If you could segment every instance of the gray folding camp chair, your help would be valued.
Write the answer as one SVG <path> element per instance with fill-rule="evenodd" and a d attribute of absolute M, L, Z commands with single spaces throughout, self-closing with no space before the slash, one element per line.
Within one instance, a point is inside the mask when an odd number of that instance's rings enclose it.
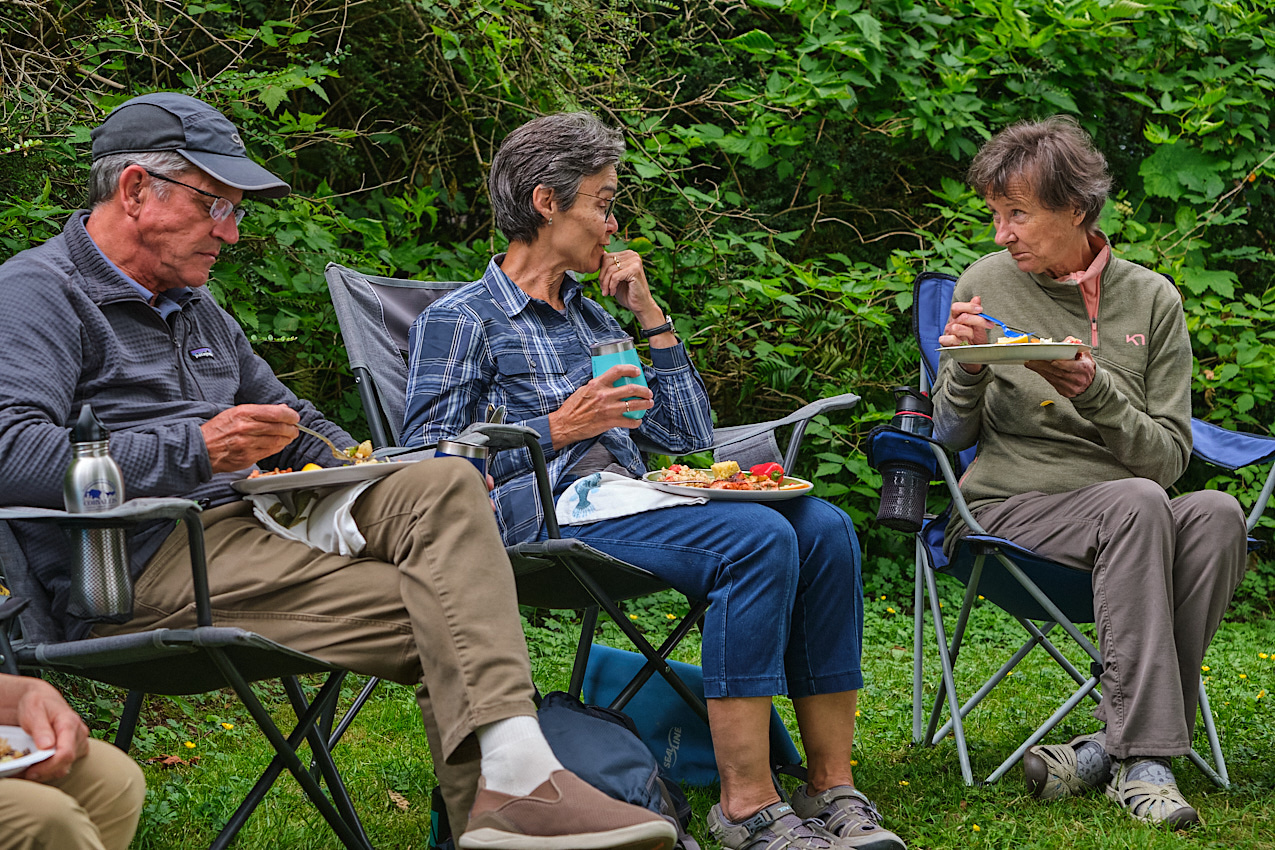
<path fill-rule="evenodd" d="M 115 743 L 128 750 L 142 694 L 187 695 L 231 687 L 269 741 L 277 754 L 210 846 L 215 850 L 227 847 L 285 767 L 292 773 L 344 847 L 368 850 L 371 846 L 331 756 L 332 742 L 316 725 L 335 703 L 346 671 L 249 631 L 213 624 L 199 504 L 183 499 L 137 499 L 111 510 L 86 515 L 39 508 L 0 508 L 0 571 L 13 596 L 0 598 L 0 667 L 11 673 L 56 670 L 128 689 L 132 692 Z M 153 629 L 114 636 L 67 640 L 52 613 L 44 587 L 31 575 L 9 523 L 15 521 L 51 523 L 64 528 L 129 527 L 156 519 L 180 520 L 187 530 L 192 566 L 192 589 L 196 607 L 196 626 L 186 629 Z M 253 692 L 252 681 L 281 679 L 298 721 L 286 737 Z M 296 676 L 324 672 L 328 677 L 313 701 L 307 699 Z M 299 760 L 296 751 L 303 742 L 308 742 L 317 777 Z"/>
<path fill-rule="evenodd" d="M 1050 655 L 1076 684 L 1067 697 L 983 782 L 996 782 L 1073 709 L 1086 700 L 1100 702 L 1101 653 L 1076 625 L 1094 622 L 1091 573 L 1057 564 L 1005 539 L 985 533 L 966 506 L 959 489 L 960 476 L 974 458 L 975 447 L 961 452 L 953 463 L 940 445 L 910 435 L 877 428 L 869 438 L 868 454 L 875 467 L 901 458 L 945 485 L 953 503 L 940 516 L 928 516 L 915 541 L 913 743 L 932 746 L 952 734 L 965 784 L 974 784 L 963 720 L 1037 646 Z M 955 678 L 960 651 L 976 601 L 982 598 L 1011 615 L 1027 633 L 1024 643 L 963 704 L 958 698 Z M 939 369 L 938 338 L 948 318 L 955 277 L 926 271 L 914 283 L 913 329 L 921 352 L 920 390 L 927 395 Z M 1275 459 L 1275 438 L 1231 432 L 1193 419 L 1194 454 L 1208 463 L 1231 470 Z M 1228 787 L 1229 779 L 1209 701 L 1201 681 L 1199 710 L 1213 760 L 1212 767 L 1193 749 L 1188 758 L 1219 786 Z M 936 694 L 927 706 L 923 688 L 925 612 L 927 599 L 935 634 L 940 672 Z M 942 574 L 965 584 L 964 601 L 949 639 L 935 581 Z M 949 557 L 944 552 L 944 534 L 951 510 L 957 511 L 971 530 Z M 1051 641 L 1055 629 L 1069 637 L 1089 658 L 1088 670 L 1078 669 Z M 1275 487 L 1275 469 L 1273 465 L 1247 524 L 1250 531 L 1255 527 Z M 937 725 L 946 706 L 949 718 L 940 729 Z M 1258 544 L 1250 538 L 1250 550 Z"/>
<path fill-rule="evenodd" d="M 622 708 L 652 675 L 658 672 L 707 723 L 707 712 L 702 699 L 677 676 L 666 660 L 707 609 L 706 600 L 690 600 L 690 611 L 656 650 L 617 607 L 619 602 L 668 589 L 668 584 L 646 571 L 609 556 L 580 541 L 560 538 L 538 434 L 525 427 L 482 425 L 476 428 L 489 436 L 489 448 L 498 449 L 526 447 L 532 456 L 549 539 L 509 547 L 520 603 L 545 609 L 583 609 L 583 620 L 569 691 L 579 697 L 599 609 L 606 612 L 648 662 L 613 701 L 612 708 Z M 406 401 L 408 330 L 418 315 L 431 303 L 462 284 L 429 282 L 372 276 L 330 262 L 324 271 L 374 443 L 380 446 L 398 446 L 398 432 L 403 422 Z M 859 396 L 845 394 L 814 402 L 777 421 L 715 430 L 713 447 L 716 457 L 738 460 L 741 466 L 781 460 L 775 429 L 793 426 L 782 460 L 785 469 L 793 468 L 808 421 L 820 413 L 853 407 Z M 643 451 L 669 453 L 654 444 L 638 442 Z"/>

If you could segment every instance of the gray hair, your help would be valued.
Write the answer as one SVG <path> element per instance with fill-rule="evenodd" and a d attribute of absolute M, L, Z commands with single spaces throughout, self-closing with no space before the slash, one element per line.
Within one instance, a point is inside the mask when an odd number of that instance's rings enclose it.
<path fill-rule="evenodd" d="M 92 162 L 90 174 L 89 198 L 88 202 L 90 209 L 111 200 L 118 189 L 120 175 L 128 167 L 135 164 L 166 177 L 174 178 L 197 169 L 192 163 L 176 152 L 168 151 L 123 153 L 104 156 Z M 158 199 L 165 200 L 171 190 L 170 184 L 156 180 L 153 189 Z"/>
<path fill-rule="evenodd" d="M 1047 209 L 1083 212 L 1085 229 L 1094 231 L 1112 183 L 1104 156 L 1094 145 L 1092 139 L 1072 116 L 1058 115 L 1038 122 L 1026 121 L 1017 123 L 999 132 L 981 148 L 971 164 L 967 178 L 971 186 L 985 197 L 1005 197 L 1013 180 L 1022 180 L 1031 188 L 1037 201 Z"/>
<path fill-rule="evenodd" d="M 578 187 L 584 178 L 618 164 L 625 148 L 622 132 L 605 125 L 589 112 L 550 114 L 523 124 L 506 137 L 492 161 L 488 184 L 496 225 L 511 242 L 530 243 L 547 220 L 535 210 L 532 201 L 533 192 L 539 184 L 551 188 L 564 210 L 570 209 L 576 200 Z"/>

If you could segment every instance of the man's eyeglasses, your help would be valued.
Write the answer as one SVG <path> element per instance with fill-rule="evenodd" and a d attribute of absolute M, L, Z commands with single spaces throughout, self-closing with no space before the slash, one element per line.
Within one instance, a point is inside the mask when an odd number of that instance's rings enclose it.
<path fill-rule="evenodd" d="M 206 191 L 147 169 L 146 173 L 152 178 L 184 187 L 214 200 L 208 211 L 214 221 L 221 222 L 232 216 L 237 227 L 247 212 L 242 206 L 236 206 L 228 199 Z"/>
<path fill-rule="evenodd" d="M 609 198 L 603 198 L 599 196 L 588 193 L 577 191 L 576 195 L 583 195 L 605 201 L 606 205 L 604 209 L 604 220 L 609 219 L 613 212 L 618 196 L 614 195 Z"/>

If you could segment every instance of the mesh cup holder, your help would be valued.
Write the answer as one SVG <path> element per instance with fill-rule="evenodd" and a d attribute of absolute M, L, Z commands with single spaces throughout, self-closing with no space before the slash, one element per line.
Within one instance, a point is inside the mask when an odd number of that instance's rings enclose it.
<path fill-rule="evenodd" d="M 928 469 L 917 464 L 904 461 L 900 461 L 881 465 L 883 482 L 877 520 L 883 525 L 894 530 L 909 533 L 915 533 L 921 530 L 931 474 Z"/>

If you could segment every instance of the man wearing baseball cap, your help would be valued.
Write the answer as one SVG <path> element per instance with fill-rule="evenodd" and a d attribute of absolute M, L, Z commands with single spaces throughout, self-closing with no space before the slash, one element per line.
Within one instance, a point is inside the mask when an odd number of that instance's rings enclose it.
<path fill-rule="evenodd" d="M 110 453 L 121 467 L 128 497 L 180 496 L 202 502 L 215 624 L 241 627 L 358 672 L 414 685 L 450 815 L 462 848 L 673 848 L 675 829 L 653 813 L 612 800 L 561 768 L 539 729 L 513 579 L 485 488 L 466 460 L 447 458 L 412 464 L 361 492 L 350 508 L 358 533 L 353 555 L 328 552 L 269 531 L 230 485 L 256 469 L 338 464 L 319 439 L 298 433 L 299 423 L 346 447 L 357 441 L 278 381 L 234 321 L 202 289 L 222 248 L 238 241 L 243 196 L 284 197 L 289 184 L 251 160 L 234 125 L 209 105 L 181 93 L 153 93 L 125 101 L 93 131 L 89 208 L 72 214 L 60 235 L 0 265 L 0 480 L 7 482 L 1 504 L 62 507 L 61 478 L 72 457 L 66 428 L 87 401 L 110 430 Z M 89 622 L 68 613 L 68 549 L 58 530 L 15 523 L 18 540 L 70 638 L 194 624 L 185 533 L 161 521 L 139 529 L 129 541 L 136 588 L 133 617 L 126 623 Z"/>

